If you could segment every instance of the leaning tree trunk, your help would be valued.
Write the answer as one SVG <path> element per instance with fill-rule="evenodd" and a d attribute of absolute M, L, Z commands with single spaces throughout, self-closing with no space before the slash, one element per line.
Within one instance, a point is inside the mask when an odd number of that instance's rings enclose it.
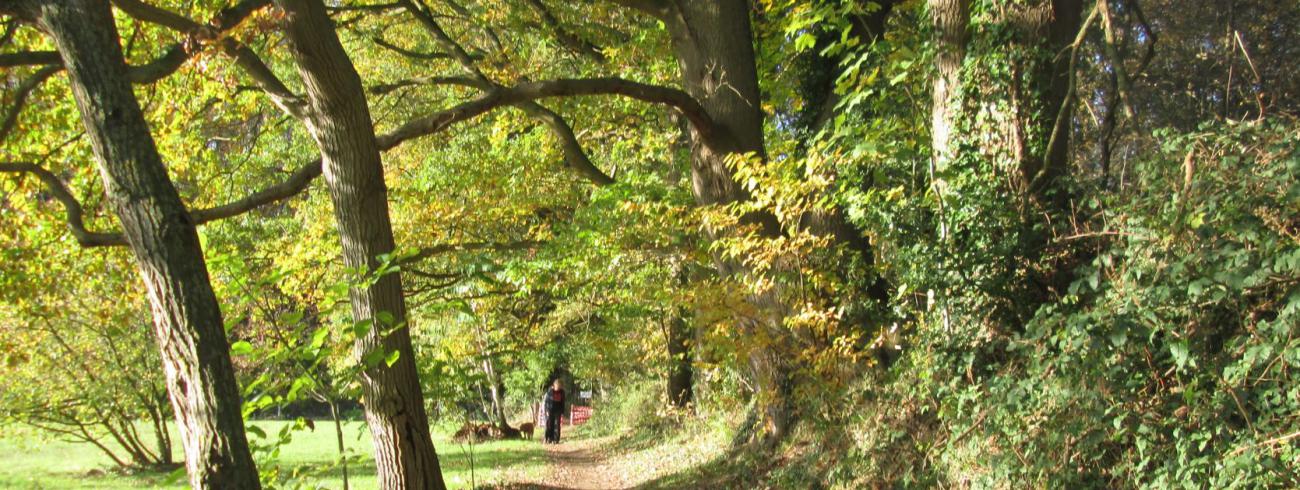
<path fill-rule="evenodd" d="M 1018 314 L 1023 319 L 1031 315 L 1038 305 L 1060 294 L 1072 279 L 1070 271 L 1087 258 L 1081 256 L 1048 258 L 1044 254 L 1052 237 L 1052 229 L 1040 222 L 1045 215 L 1047 222 L 1058 224 L 1071 223 L 1070 162 L 1070 144 L 1076 96 L 1072 73 L 1079 55 L 1070 47 L 1080 34 L 1084 0 L 1038 0 L 1014 14 L 1011 20 L 1016 41 L 1025 52 L 1037 54 L 1037 58 L 1026 60 L 1023 79 L 1013 82 L 1028 89 L 1028 104 L 1013 100 L 1013 106 L 1029 105 L 1040 110 L 1026 112 L 1036 115 L 1015 118 L 1020 127 L 1017 133 L 1029 136 L 1026 147 L 1017 151 L 1025 201 L 1032 201 L 1032 206 L 1022 206 L 1024 221 L 1019 247 L 1023 259 L 1029 264 L 1039 264 L 1030 272 L 1031 296 L 1018 301 L 1022 307 Z"/>
<path fill-rule="evenodd" d="M 331 197 L 342 242 L 344 264 L 355 270 L 375 271 L 379 255 L 392 253 L 394 245 L 381 159 L 360 78 L 334 32 L 334 26 L 320 0 L 276 0 L 285 13 L 285 31 L 310 103 L 307 125 L 322 154 L 323 172 Z M 391 367 L 383 362 L 365 368 L 362 377 L 364 409 L 373 440 L 380 487 L 387 489 L 445 489 L 430 431 L 414 357 L 399 272 L 378 277 L 370 286 L 352 288 L 349 295 L 355 319 L 374 321 L 374 327 L 358 340 L 353 353 L 360 362 L 376 351 L 399 353 Z M 391 315 L 395 325 L 386 325 L 378 319 L 382 311 Z"/>
<path fill-rule="evenodd" d="M 241 401 L 231 361 L 219 306 L 211 286 L 195 226 L 165 170 L 131 86 L 108 0 L 24 1 L 17 4 L 21 16 L 33 18 L 53 39 L 69 75 L 70 84 L 98 163 L 108 202 L 118 216 L 126 239 L 138 264 L 150 300 L 168 388 L 183 443 L 190 482 L 194 488 L 249 489 L 260 488 L 257 472 L 247 444 L 241 412 Z"/>

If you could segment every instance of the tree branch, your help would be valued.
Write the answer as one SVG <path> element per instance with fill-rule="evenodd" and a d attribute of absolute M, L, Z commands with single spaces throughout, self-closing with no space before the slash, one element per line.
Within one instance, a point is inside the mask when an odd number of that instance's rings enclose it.
<path fill-rule="evenodd" d="M 431 76 L 397 81 L 370 87 L 367 91 L 375 95 L 383 95 L 404 87 L 423 85 L 457 85 L 483 89 L 488 88 L 484 83 L 476 79 L 468 77 L 446 76 Z"/>
<path fill-rule="evenodd" d="M 112 0 L 113 4 L 126 14 L 138 20 L 155 24 L 174 30 L 187 36 L 191 42 L 182 44 L 172 49 L 158 60 L 145 66 L 153 66 L 153 72 L 168 73 L 182 65 L 190 53 L 184 46 L 198 44 L 194 41 L 214 40 L 224 53 L 234 59 L 236 63 L 271 99 L 274 104 L 287 114 L 301 119 L 306 109 L 306 103 L 289 89 L 251 49 L 232 38 L 220 36 L 221 31 L 236 24 L 250 13 L 268 4 L 270 0 L 248 0 L 222 11 L 208 27 L 173 12 L 136 0 Z M 151 72 L 145 76 L 156 75 Z"/>
<path fill-rule="evenodd" d="M 202 25 L 186 17 L 158 7 L 151 5 L 139 0 L 112 0 L 112 4 L 127 15 L 138 20 L 163 26 L 182 33 L 193 33 L 203 29 Z"/>
<path fill-rule="evenodd" d="M 374 12 L 380 12 L 400 8 L 400 4 L 396 2 L 387 3 L 364 5 L 343 5 L 335 7 L 327 5 L 326 10 L 332 13 L 337 12 L 359 11 Z"/>
<path fill-rule="evenodd" d="M 196 225 L 231 217 L 248 212 L 258 207 L 269 204 L 295 196 L 307 188 L 313 180 L 322 174 L 322 163 L 319 158 L 298 168 L 284 181 L 274 184 L 241 199 L 213 207 L 191 211 L 191 216 Z"/>
<path fill-rule="evenodd" d="M 88 247 L 122 246 L 127 244 L 125 239 L 120 233 L 106 233 L 89 231 L 85 228 L 83 207 L 60 178 L 48 170 L 30 162 L 5 162 L 0 164 L 0 173 L 23 173 L 35 175 L 42 183 L 48 192 L 63 205 L 65 212 L 65 219 L 70 231 L 81 246 Z"/>
<path fill-rule="evenodd" d="M 518 106 L 533 118 L 541 120 L 548 128 L 559 142 L 567 164 L 598 185 L 612 184 L 614 179 L 595 166 L 577 139 L 570 125 L 557 113 L 528 98 L 511 104 Z M 441 46 L 467 71 L 482 84 L 482 88 L 490 93 L 502 90 L 501 86 L 489 78 L 476 66 L 473 58 L 443 30 L 427 11 L 419 8 L 410 0 L 399 0 L 432 36 L 435 42 Z M 475 117 L 472 113 L 467 117 Z"/>
<path fill-rule="evenodd" d="M 420 249 L 416 254 L 404 259 L 401 263 L 406 264 L 421 261 L 441 254 L 472 251 L 488 251 L 499 252 L 524 250 L 536 248 L 545 242 L 533 240 L 521 240 L 510 242 L 470 242 L 434 245 Z"/>
<path fill-rule="evenodd" d="M 619 78 L 592 78 L 588 79 L 560 79 L 536 82 L 528 82 L 490 92 L 479 98 L 459 105 L 450 109 L 412 120 L 393 131 L 378 138 L 382 149 L 394 147 L 410 139 L 438 132 L 455 123 L 470 119 L 505 105 L 514 105 L 543 98 L 590 95 L 620 95 L 647 102 L 669 105 L 681 112 L 706 141 L 717 136 L 721 131 L 698 102 L 685 92 L 674 88 L 644 84 Z"/>
<path fill-rule="evenodd" d="M 575 35 L 568 31 L 541 0 L 527 0 L 528 4 L 536 11 L 541 18 L 543 23 L 549 27 L 561 44 L 574 53 L 586 56 L 599 63 L 604 63 L 606 58 L 599 48 L 592 43 Z"/>
<path fill-rule="evenodd" d="M 557 113 L 537 103 L 533 102 L 516 105 L 522 110 L 533 118 L 541 120 L 559 141 L 566 165 L 572 168 L 597 185 L 603 186 L 615 183 L 614 177 L 606 174 L 593 163 L 577 139 L 575 132 L 565 119 Z"/>
<path fill-rule="evenodd" d="M 5 141 L 17 124 L 19 115 L 24 108 L 27 100 L 32 92 L 51 76 L 62 69 L 58 66 L 45 66 L 19 84 L 12 106 L 0 124 L 0 142 Z"/>
<path fill-rule="evenodd" d="M 376 45 L 395 52 L 409 58 L 424 60 L 452 59 L 451 55 L 444 53 L 423 53 L 398 46 L 380 37 L 376 36 L 371 39 Z"/>
<path fill-rule="evenodd" d="M 0 68 L 9 68 L 21 66 L 40 65 L 61 65 L 61 60 L 57 52 L 53 51 L 23 51 L 25 52 L 5 53 L 0 54 Z"/>

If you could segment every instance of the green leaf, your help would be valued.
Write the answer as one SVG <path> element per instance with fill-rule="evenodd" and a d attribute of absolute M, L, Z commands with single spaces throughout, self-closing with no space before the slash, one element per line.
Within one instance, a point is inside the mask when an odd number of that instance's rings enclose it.
<path fill-rule="evenodd" d="M 400 351 L 395 350 L 389 354 L 385 359 L 386 366 L 392 367 L 398 360 L 400 356 Z"/>
<path fill-rule="evenodd" d="M 313 334 L 310 346 L 314 349 L 318 349 L 322 347 L 328 338 L 330 331 L 326 328 L 318 328 Z"/>
<path fill-rule="evenodd" d="M 249 423 L 246 427 L 246 432 L 256 436 L 263 439 L 267 437 L 267 435 L 264 430 L 257 426 Z"/>
<path fill-rule="evenodd" d="M 1175 363 L 1180 369 L 1189 366 L 1189 365 L 1194 366 L 1195 364 L 1190 357 L 1190 350 L 1188 342 L 1186 340 L 1182 340 L 1171 343 L 1169 347 L 1171 355 Z"/>
<path fill-rule="evenodd" d="M 286 324 L 292 325 L 299 323 L 303 319 L 304 315 L 301 311 L 295 311 L 286 314 L 282 316 L 281 321 Z"/>
<path fill-rule="evenodd" d="M 230 351 L 232 355 L 241 356 L 250 354 L 254 351 L 252 344 L 247 341 L 238 341 L 230 345 Z"/>

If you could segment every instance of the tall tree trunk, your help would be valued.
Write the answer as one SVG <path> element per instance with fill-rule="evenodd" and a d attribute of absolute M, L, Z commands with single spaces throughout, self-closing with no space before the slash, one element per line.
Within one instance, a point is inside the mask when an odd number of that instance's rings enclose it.
<path fill-rule="evenodd" d="M 190 483 L 194 488 L 259 489 L 258 475 L 246 441 L 240 399 L 218 302 L 212 289 L 194 224 L 166 172 L 130 84 L 108 0 L 18 1 L 19 15 L 31 18 L 53 38 L 68 73 L 74 97 L 97 160 L 107 199 L 120 221 L 125 236 L 137 262 L 150 300 L 169 392 L 184 447 Z"/>
<path fill-rule="evenodd" d="M 481 364 L 489 384 L 489 390 L 491 410 L 490 416 L 499 429 L 505 430 L 509 428 L 508 420 L 505 415 L 503 396 L 504 396 L 504 384 L 501 376 L 496 369 L 491 357 L 486 355 Z"/>
<path fill-rule="evenodd" d="M 675 408 L 687 408 L 693 400 L 693 364 L 691 343 L 694 339 L 690 321 L 685 310 L 680 308 L 674 308 L 675 312 L 670 316 L 667 332 L 667 348 L 669 359 L 669 373 L 667 381 L 667 388 L 669 401 Z"/>
<path fill-rule="evenodd" d="M 707 140 L 692 128 L 692 189 L 697 203 L 704 205 L 733 203 L 750 199 L 750 195 L 736 180 L 725 162 L 729 154 L 750 154 L 765 157 L 762 110 L 748 4 L 745 0 L 718 0 L 705 2 L 674 2 L 660 14 L 670 34 L 686 91 L 696 99 L 723 130 Z M 787 358 L 770 345 L 759 345 L 748 356 L 758 391 L 759 409 L 763 414 L 765 443 L 774 443 L 784 438 L 793 419 L 793 410 L 786 392 L 790 389 L 792 369 Z M 783 325 L 784 309 L 775 290 L 750 299 L 763 313 L 758 321 L 745 321 L 743 327 L 752 332 L 762 330 L 764 335 L 778 339 L 786 336 Z M 780 235 L 780 228 L 774 216 L 766 212 L 754 212 L 742 218 L 742 224 L 758 225 L 763 236 L 774 237 Z M 718 256 L 715 261 L 722 276 L 745 277 L 754 275 L 741 261 Z"/>
<path fill-rule="evenodd" d="M 1039 127 L 1024 127 L 1025 134 L 1037 134 L 1041 140 L 1041 150 L 1025 152 L 1021 164 L 1021 178 L 1031 187 L 1026 190 L 1058 212 L 1067 208 L 1068 198 L 1061 186 L 1064 177 L 1069 174 L 1070 136 L 1073 118 L 1074 96 L 1071 92 L 1072 60 L 1074 53 L 1065 51 L 1073 42 L 1080 29 L 1084 0 L 1041 0 L 1036 4 L 1028 7 L 1014 15 L 1020 43 L 1042 55 L 1045 60 L 1033 64 L 1028 71 L 1026 85 L 1031 91 L 1043 113 L 1036 119 L 1028 119 L 1028 123 Z"/>
<path fill-rule="evenodd" d="M 394 246 L 381 158 L 360 78 L 334 32 L 334 26 L 320 0 L 276 0 L 285 13 L 285 31 L 309 100 L 307 128 L 321 150 L 323 167 L 341 237 L 345 265 L 355 270 L 374 271 L 379 264 L 378 255 L 392 253 Z M 391 273 L 377 279 L 369 287 L 354 287 L 349 294 L 355 320 L 372 320 L 375 326 L 358 340 L 353 353 L 359 361 L 376 351 L 397 352 L 399 356 L 392 366 L 382 363 L 366 368 L 362 376 L 364 410 L 373 440 L 380 487 L 387 489 L 445 489 L 431 436 L 409 332 L 400 274 Z M 383 311 L 391 315 L 395 325 L 386 325 L 376 316 Z"/>
<path fill-rule="evenodd" d="M 969 0 L 929 0 L 929 7 L 934 30 L 935 60 L 936 73 L 932 83 L 933 93 L 931 128 L 933 159 L 936 170 L 943 170 L 955 156 L 955 126 L 961 111 L 958 95 L 961 89 L 961 71 L 966 56 L 970 13 Z"/>
<path fill-rule="evenodd" d="M 1038 59 L 1029 61 L 1022 85 L 1028 89 L 1034 105 L 1040 109 L 1037 116 L 1019 118 L 1024 127 L 1019 130 L 1020 134 L 1034 135 L 1028 151 L 1021 151 L 1020 169 L 1021 177 L 1026 184 L 1025 197 L 1033 200 L 1035 207 L 1024 206 L 1025 222 L 1019 245 L 1023 259 L 1034 265 L 1030 273 L 1031 297 L 1016 301 L 1021 307 L 1019 314 L 1022 320 L 1032 314 L 1038 304 L 1062 293 L 1073 276 L 1069 273 L 1081 257 L 1047 258 L 1043 255 L 1052 236 L 1051 226 L 1044 226 L 1039 217 L 1048 216 L 1047 221 L 1058 226 L 1073 222 L 1071 216 L 1071 197 L 1068 180 L 1072 170 L 1070 166 L 1070 144 L 1076 96 L 1073 84 L 1075 58 L 1080 55 L 1070 48 L 1080 33 L 1085 0 L 1040 0 L 1019 13 L 1019 17 L 1014 20 L 1019 43 L 1029 52 L 1038 54 Z"/>

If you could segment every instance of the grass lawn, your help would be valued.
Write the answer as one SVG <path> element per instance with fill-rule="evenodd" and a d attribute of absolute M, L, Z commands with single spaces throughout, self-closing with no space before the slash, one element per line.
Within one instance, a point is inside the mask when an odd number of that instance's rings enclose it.
<path fill-rule="evenodd" d="M 108 458 L 91 445 L 65 442 L 24 427 L 0 425 L 0 489 L 102 489 L 185 488 L 185 479 L 166 486 L 169 474 L 163 473 L 118 474 Z M 278 458 L 271 462 L 259 455 L 259 467 L 264 469 L 278 464 L 284 476 L 299 475 L 284 483 L 285 488 L 342 488 L 341 470 L 332 464 L 337 460 L 335 435 L 331 421 L 317 421 L 315 430 L 296 432 L 291 443 L 282 447 Z M 474 445 L 473 452 L 475 482 L 480 485 L 507 477 L 535 476 L 545 465 L 545 456 L 541 445 L 535 441 L 505 441 Z M 345 445 L 361 459 L 349 464 L 351 489 L 378 489 L 369 434 L 363 421 L 345 422 Z M 470 448 L 451 442 L 448 435 L 435 433 L 434 437 L 446 483 L 452 488 L 470 488 Z M 253 422 L 273 438 L 286 423 L 275 421 Z M 174 457 L 179 460 L 183 456 L 178 437 L 173 435 Z"/>

